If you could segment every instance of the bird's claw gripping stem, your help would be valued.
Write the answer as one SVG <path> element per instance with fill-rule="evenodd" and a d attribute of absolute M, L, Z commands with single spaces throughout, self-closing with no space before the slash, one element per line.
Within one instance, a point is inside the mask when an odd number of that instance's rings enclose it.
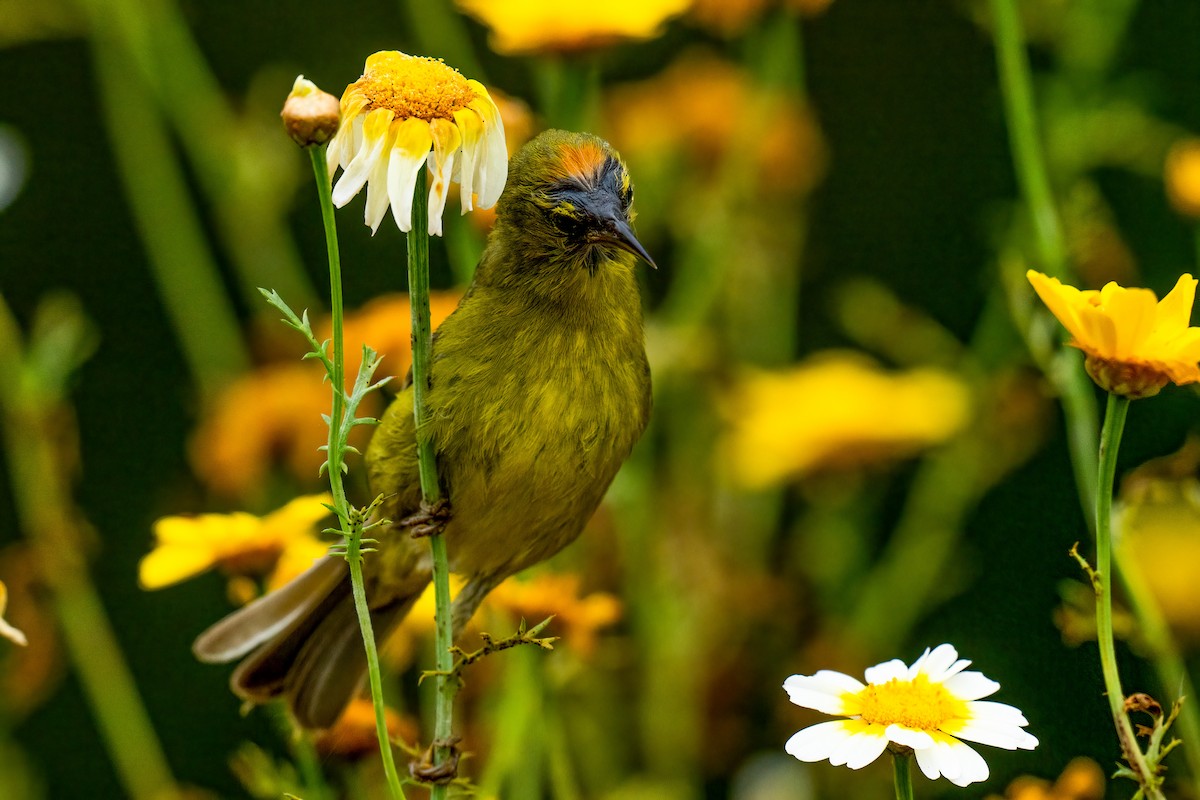
<path fill-rule="evenodd" d="M 438 785 L 444 785 L 452 782 L 457 776 L 457 769 L 461 754 L 458 744 L 460 737 L 454 736 L 447 739 L 434 741 L 421 757 L 420 761 L 411 762 L 409 766 L 410 775 L 419 782 Z M 435 750 L 439 748 L 445 748 L 447 752 L 445 760 L 438 764 L 433 763 Z"/>
<path fill-rule="evenodd" d="M 422 500 L 419 511 L 401 520 L 400 525 L 408 530 L 410 535 L 414 538 L 424 538 L 442 533 L 452 516 L 451 508 L 448 499 L 442 498 L 431 505 Z"/>

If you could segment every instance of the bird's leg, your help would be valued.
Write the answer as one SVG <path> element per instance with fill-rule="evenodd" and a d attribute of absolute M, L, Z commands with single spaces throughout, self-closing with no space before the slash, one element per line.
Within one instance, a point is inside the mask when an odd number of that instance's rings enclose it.
<path fill-rule="evenodd" d="M 443 497 L 434 503 L 429 504 L 422 500 L 419 511 L 401 520 L 399 526 L 408 530 L 410 535 L 415 538 L 422 538 L 441 534 L 452 517 L 451 507 L 448 499 Z"/>
<path fill-rule="evenodd" d="M 502 575 L 478 575 L 471 578 L 461 589 L 453 602 L 452 611 L 452 639 L 456 641 L 487 594 L 508 576 Z"/>

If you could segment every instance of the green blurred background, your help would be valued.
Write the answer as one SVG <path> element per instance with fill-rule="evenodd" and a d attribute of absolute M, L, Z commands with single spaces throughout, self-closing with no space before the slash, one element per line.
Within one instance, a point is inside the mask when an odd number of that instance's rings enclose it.
<path fill-rule="evenodd" d="M 603 100 L 594 122 L 628 158 L 639 191 L 640 235 L 663 269 L 645 276 L 652 351 L 663 364 L 655 426 L 616 488 L 617 526 L 564 556 L 564 566 L 580 572 L 615 535 L 622 545 L 597 583 L 620 594 L 628 614 L 599 644 L 598 687 L 575 676 L 563 691 L 569 714 L 607 708 L 600 730 L 620 743 L 604 759 L 615 771 L 582 780 L 580 797 L 663 798 L 889 797 L 886 767 L 851 775 L 826 764 L 800 765 L 782 753 L 787 735 L 816 719 L 795 712 L 779 687 L 786 675 L 829 667 L 850 672 L 948 640 L 1005 688 L 996 699 L 1021 707 L 1042 745 L 1033 753 L 986 752 L 993 780 L 964 790 L 918 778 L 919 797 L 984 797 L 1023 772 L 1052 778 L 1075 756 L 1090 756 L 1106 768 L 1116 759 L 1094 645 L 1067 647 L 1053 617 L 1063 581 L 1080 577 L 1066 549 L 1086 536 L 1058 410 L 1051 407 L 1043 436 L 1024 429 L 1031 448 L 954 517 L 951 555 L 930 586 L 890 586 L 925 597 L 914 625 L 898 631 L 894 650 L 841 642 L 842 598 L 857 591 L 906 510 L 926 462 L 907 460 L 851 480 L 820 479 L 706 505 L 722 423 L 711 407 L 740 362 L 778 367 L 829 347 L 859 347 L 896 366 L 953 361 L 935 349 L 904 353 L 906 326 L 871 332 L 874 313 L 853 291 L 885 291 L 924 322 L 963 343 L 975 337 L 986 309 L 995 314 L 1004 256 L 1036 267 L 1011 157 L 987 4 L 944 0 L 835 0 L 818 14 L 768 7 L 737 32 L 717 32 L 685 14 L 653 40 L 618 44 L 588 58 L 601 90 L 654 77 L 695 47 L 742 67 L 754 85 L 770 85 L 808 107 L 825 146 L 814 188 L 770 195 L 744 165 L 729 168 L 742 179 L 697 187 L 695 161 L 663 165 L 616 136 Z M 282 756 L 287 750 L 266 714 L 239 717 L 225 668 L 199 665 L 189 654 L 193 636 L 229 609 L 223 576 L 213 573 L 152 594 L 138 589 L 137 562 L 152 546 L 152 522 L 161 515 L 236 507 L 208 493 L 192 473 L 187 446 L 205 406 L 159 289 L 113 140 L 128 135 L 144 181 L 163 186 L 174 170 L 234 315 L 248 329 L 272 317 L 240 290 L 245 254 L 292 258 L 317 298 L 327 297 L 322 236 L 306 160 L 278 128 L 276 114 L 297 72 L 335 94 L 359 75 L 365 55 L 384 48 L 443 57 L 463 71 L 429 20 L 453 19 L 488 85 L 527 102 L 542 124 L 553 121 L 543 85 L 548 61 L 494 53 L 481 23 L 418 2 L 262 3 L 138 1 L 80 3 L 0 1 L 0 130 L 17 193 L 0 208 L 0 292 L 24 330 L 46 296 L 73 295 L 95 332 L 95 351 L 69 383 L 81 461 L 74 494 L 91 526 L 90 570 L 175 777 L 224 797 L 249 797 L 226 763 L 246 739 Z M 1095 287 L 1110 277 L 1163 292 L 1197 261 L 1194 223 L 1169 206 L 1160 169 L 1169 144 L 1200 128 L 1200 7 L 1190 0 L 1050 0 L 1022 4 L 1050 168 L 1082 283 Z M 30 775 L 30 798 L 125 797 L 74 672 L 59 648 L 42 667 L 37 699 L 0 712 L 5 769 Z M 403 236 L 385 225 L 373 239 L 359 221 L 361 199 L 339 214 L 348 306 L 402 287 Z M 1170 389 L 1133 407 L 1121 459 L 1123 469 L 1175 451 L 1193 429 L 1200 405 L 1192 389 Z M 740 609 L 733 593 L 706 586 L 704 569 L 669 574 L 671 547 L 689 549 L 700 536 L 720 569 L 736 570 L 767 609 Z M 823 583 L 794 538 L 839 526 L 861 534 L 843 572 Z M 114 72 L 140 107 L 102 89 L 96 63 L 119 51 L 122 27 L 155 53 L 145 73 L 124 62 Z M 711 268 L 736 287 L 743 246 L 780 261 L 754 291 L 679 288 Z M 160 73 L 153 59 L 182 59 L 176 36 L 192 38 L 229 117 L 211 114 L 209 88 Z M 1038 384 L 1015 325 L 991 326 L 982 371 L 1012 366 Z M 9 462 L 0 458 L 0 546 L 22 543 Z M 671 614 L 670 635 L 704 630 L 714 606 L 727 612 L 717 634 L 680 651 L 644 615 Z M 1127 685 L 1167 696 L 1144 663 L 1121 649 Z M 696 267 L 688 217 L 711 213 L 709 262 Z M 740 330 L 761 297 L 773 298 L 763 321 L 785 314 L 795 330 Z M 434 285 L 452 285 L 458 257 L 434 242 Z M 142 146 L 147 111 L 166 134 L 166 161 Z M 761 530 L 756 557 L 738 560 L 741 519 Z M 447 240 L 478 249 L 475 229 L 449 215 Z M 748 109 L 726 108 L 752 135 L 764 122 Z M 629 575 L 659 575 L 642 598 Z M 688 319 L 689 297 L 715 297 Z M 50 624 L 25 631 L 31 639 L 56 636 Z M 4 678 L 5 693 L 25 694 L 19 679 Z M 1131 787 L 1113 783 L 1108 797 L 1131 797 Z M 0 644 L 0 669 L 14 661 L 12 649 Z M 688 688 L 664 690 L 657 674 Z M 167 231 L 168 251 L 187 237 Z M 239 189 L 222 198 L 212 181 Z"/>

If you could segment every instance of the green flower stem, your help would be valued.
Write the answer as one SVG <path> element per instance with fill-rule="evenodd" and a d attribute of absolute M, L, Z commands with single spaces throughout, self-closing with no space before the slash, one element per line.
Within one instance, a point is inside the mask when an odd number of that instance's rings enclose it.
<path fill-rule="evenodd" d="M 15 322 L 0 298 L 0 364 L 7 379 L 0 382 L 0 417 L 19 525 L 31 543 L 41 565 L 40 574 L 47 584 L 67 654 L 77 675 L 126 795 L 134 800 L 165 800 L 179 795 L 163 751 L 141 699 L 99 595 L 88 574 L 81 515 L 74 503 L 69 477 L 62 465 L 75 463 L 73 454 L 62 453 L 60 443 L 73 440 L 77 432 L 63 429 L 73 417 L 62 398 L 63 388 L 54 381 L 68 378 L 67 374 L 49 376 L 35 364 L 22 364 L 22 346 Z M 49 630 L 26 630 L 29 638 L 55 635 Z"/>
<path fill-rule="evenodd" d="M 1111 521 L 1112 497 L 1117 455 L 1130 400 L 1109 393 L 1099 452 L 1099 477 L 1096 512 L 1097 528 L 1096 534 L 1097 554 L 1093 582 L 1097 596 L 1096 611 L 1097 635 L 1106 693 L 1124 756 L 1147 798 L 1162 800 L 1163 795 L 1158 788 L 1158 780 L 1147 764 L 1124 706 L 1125 695 L 1121 686 L 1118 672 L 1112 623 L 1112 528 Z"/>
<path fill-rule="evenodd" d="M 417 180 L 412 207 L 412 228 L 408 236 L 408 276 L 412 327 L 412 366 L 415 428 L 417 432 L 419 477 L 423 500 L 428 506 L 440 502 L 441 494 L 436 465 L 435 443 L 428 436 L 429 413 L 426 396 L 431 378 L 432 336 L 429 301 L 428 222 L 428 191 L 425 181 Z M 449 742 L 452 735 L 453 706 L 458 683 L 450 674 L 453 667 L 451 611 L 448 558 L 444 536 L 439 533 L 429 537 L 433 561 L 433 579 L 435 594 L 436 661 L 434 749 L 434 764 L 444 763 L 450 756 Z M 448 788 L 439 783 L 431 788 L 431 800 L 444 800 Z"/>
<path fill-rule="evenodd" d="M 897 800 L 913 800 L 913 790 L 911 776 L 911 753 L 893 752 L 893 772 L 895 793 Z"/>
<path fill-rule="evenodd" d="M 110 139 L 136 226 L 146 250 L 147 261 L 187 363 L 203 397 L 211 398 L 226 380 L 246 368 L 249 362 L 241 338 L 237 321 L 216 267 L 166 130 L 146 89 L 120 49 L 99 40 L 95 46 L 95 58 Z"/>
<path fill-rule="evenodd" d="M 352 593 L 367 659 L 369 682 L 374 706 L 377 736 L 386 777 L 392 798 L 405 798 L 396 768 L 386 724 L 380 665 L 363 581 L 361 542 L 363 519 L 352 519 L 343 481 L 345 442 L 341 435 L 346 402 L 344 368 L 343 311 L 340 259 L 325 146 L 309 147 L 319 199 L 326 238 L 330 280 L 333 349 L 331 379 L 333 394 L 327 453 L 327 470 L 337 515 L 346 539 L 346 558 L 351 573 Z"/>

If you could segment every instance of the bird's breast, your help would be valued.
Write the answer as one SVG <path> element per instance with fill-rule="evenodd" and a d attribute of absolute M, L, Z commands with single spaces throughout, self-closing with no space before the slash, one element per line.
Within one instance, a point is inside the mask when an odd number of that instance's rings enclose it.
<path fill-rule="evenodd" d="M 455 518 L 446 534 L 455 571 L 468 574 L 512 572 L 548 557 L 577 537 L 645 427 L 649 379 L 639 324 L 626 331 L 612 325 L 603 335 L 560 319 L 524 316 L 519 324 L 488 337 L 457 353 L 453 335 L 439 343 L 430 400 L 440 468 L 449 490 Z"/>

